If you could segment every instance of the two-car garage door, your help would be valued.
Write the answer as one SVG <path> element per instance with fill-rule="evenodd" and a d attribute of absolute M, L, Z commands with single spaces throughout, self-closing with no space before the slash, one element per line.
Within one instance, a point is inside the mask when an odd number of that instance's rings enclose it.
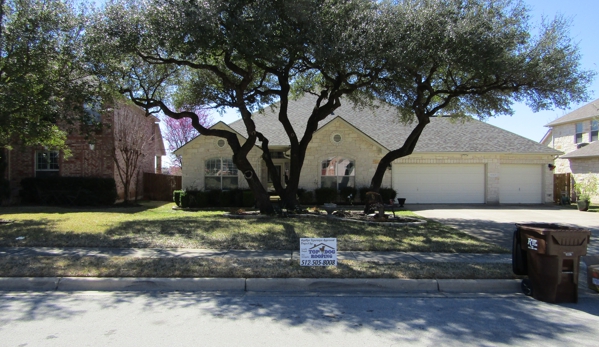
<path fill-rule="evenodd" d="M 485 181 L 484 177 L 485 171 L 484 164 L 397 164 L 392 167 L 393 187 L 401 198 L 407 198 L 406 202 L 411 204 L 426 203 L 485 203 Z"/>
<path fill-rule="evenodd" d="M 484 164 L 394 164 L 392 174 L 392 184 L 399 197 L 406 198 L 408 203 L 414 204 L 423 203 L 485 203 L 485 195 L 486 185 Z M 499 176 L 499 203 L 513 203 L 534 204 L 542 202 L 542 167 L 538 165 L 514 164 L 515 165 L 502 164 Z"/>

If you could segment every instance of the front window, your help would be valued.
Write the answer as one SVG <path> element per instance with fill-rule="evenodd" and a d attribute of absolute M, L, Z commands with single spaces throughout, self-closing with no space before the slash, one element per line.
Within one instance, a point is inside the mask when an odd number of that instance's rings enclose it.
<path fill-rule="evenodd" d="M 583 127 L 583 123 L 576 123 L 576 130 L 575 139 L 575 143 L 582 143 Z"/>
<path fill-rule="evenodd" d="M 59 172 L 59 151 L 37 151 L 36 154 L 36 177 L 58 176 Z"/>
<path fill-rule="evenodd" d="M 205 190 L 229 190 L 238 188 L 238 171 L 232 160 L 233 159 L 219 158 L 213 158 L 206 161 L 205 166 Z"/>
<path fill-rule="evenodd" d="M 355 187 L 355 161 L 341 157 L 331 157 L 322 161 L 321 170 L 321 187 L 328 187 L 340 190 L 346 187 Z"/>
<path fill-rule="evenodd" d="M 590 140 L 591 142 L 596 141 L 598 140 L 599 130 L 599 120 L 594 120 L 592 121 L 591 122 L 591 127 Z"/>

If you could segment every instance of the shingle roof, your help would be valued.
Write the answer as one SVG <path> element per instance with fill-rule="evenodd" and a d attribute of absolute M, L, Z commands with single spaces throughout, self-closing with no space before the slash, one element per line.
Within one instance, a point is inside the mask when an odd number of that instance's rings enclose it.
<path fill-rule="evenodd" d="M 561 156 L 560 158 L 565 159 L 572 159 L 590 157 L 599 157 L 599 141 L 595 141 L 581 148 L 566 154 L 566 155 Z"/>
<path fill-rule="evenodd" d="M 559 154 L 563 153 L 541 144 L 492 125 L 473 119 L 466 121 L 455 120 L 447 117 L 434 117 L 425 128 L 413 152 L 470 152 Z M 373 110 L 368 108 L 357 108 L 348 100 L 343 100 L 341 107 L 334 111 L 334 114 L 318 124 L 320 129 L 336 117 L 340 117 L 385 147 L 389 150 L 400 148 L 416 124 L 403 124 L 399 119 L 397 110 L 387 105 L 381 104 L 379 108 Z M 256 113 L 252 116 L 258 131 L 262 132 L 268 139 L 271 146 L 284 146 L 289 145 L 289 139 L 278 119 L 277 110 L 267 106 L 262 113 Z M 301 138 L 305 130 L 305 124 L 315 104 L 315 98 L 311 96 L 305 96 L 296 101 L 290 101 L 289 110 L 289 118 L 297 134 Z M 248 135 L 241 119 L 228 125 L 244 136 Z"/>
<path fill-rule="evenodd" d="M 599 98 L 565 115 L 545 125 L 547 127 L 551 127 L 562 124 L 569 123 L 581 120 L 584 120 L 599 116 Z"/>

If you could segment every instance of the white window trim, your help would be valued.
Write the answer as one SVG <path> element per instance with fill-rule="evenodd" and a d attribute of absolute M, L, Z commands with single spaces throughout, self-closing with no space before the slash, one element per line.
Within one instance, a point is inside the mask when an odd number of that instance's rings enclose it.
<path fill-rule="evenodd" d="M 214 178 L 219 178 L 220 184 L 220 190 L 224 190 L 223 187 L 223 178 L 228 178 L 233 177 L 237 178 L 238 182 L 237 183 L 238 189 L 239 187 L 239 170 L 231 160 L 236 172 L 236 174 L 232 175 L 212 175 L 204 174 L 204 189 L 208 189 L 206 187 L 206 179 L 207 177 Z M 222 169 L 224 160 L 230 160 L 232 159 L 221 157 L 211 157 L 213 158 L 209 158 L 204 161 L 204 170 L 206 169 L 206 165 L 209 161 L 218 159 L 219 161 L 220 159 L 220 166 L 222 171 Z"/>
<path fill-rule="evenodd" d="M 593 132 L 595 132 L 597 133 L 597 137 L 599 137 L 599 120 L 591 120 L 591 124 L 589 134 L 589 142 L 592 142 L 593 140 Z M 595 124 L 597 125 L 597 129 L 595 130 L 593 130 L 593 124 Z"/>
<path fill-rule="evenodd" d="M 340 178 L 346 177 L 353 178 L 353 187 L 356 188 L 356 162 L 354 159 L 340 155 L 335 155 L 327 157 L 319 161 L 319 178 L 320 182 L 319 187 L 323 189 L 323 177 L 336 177 L 336 189 L 339 190 L 339 182 Z M 323 175 L 322 172 L 323 166 L 322 166 L 324 162 L 332 158 L 341 158 L 342 160 L 346 160 L 350 161 L 353 165 L 353 175 L 338 175 L 337 170 L 338 168 L 336 163 L 335 165 L 335 175 Z"/>
<path fill-rule="evenodd" d="M 584 142 L 583 140 L 584 128 L 584 124 L 580 122 L 576 123 L 575 124 L 575 130 L 574 143 L 578 144 Z M 578 131 L 578 127 L 579 123 L 581 128 L 580 132 Z M 578 137 L 580 134 L 580 141 L 578 141 Z"/>
<path fill-rule="evenodd" d="M 58 151 L 53 151 L 41 150 L 35 152 L 35 172 L 55 172 L 59 171 L 60 165 L 59 163 L 60 155 Z M 51 168 L 39 169 L 38 160 L 38 154 L 40 153 L 48 153 L 48 154 L 52 153 L 56 153 L 57 164 L 58 168 L 54 169 Z M 50 164 L 49 162 L 48 165 Z"/>

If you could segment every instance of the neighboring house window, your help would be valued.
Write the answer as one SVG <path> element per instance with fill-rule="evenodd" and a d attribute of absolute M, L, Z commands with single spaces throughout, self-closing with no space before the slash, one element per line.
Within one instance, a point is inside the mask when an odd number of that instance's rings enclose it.
<path fill-rule="evenodd" d="M 88 101 L 83 104 L 83 109 L 85 113 L 85 123 L 89 125 L 99 123 L 101 120 L 101 99 L 93 99 Z"/>
<path fill-rule="evenodd" d="M 583 123 L 576 123 L 576 130 L 575 139 L 575 143 L 582 143 L 583 131 Z"/>
<path fill-rule="evenodd" d="M 232 160 L 233 159 L 219 158 L 210 158 L 205 163 L 205 190 L 229 190 L 238 188 L 238 171 Z"/>
<path fill-rule="evenodd" d="M 346 187 L 355 187 L 355 161 L 341 157 L 331 157 L 322 161 L 321 168 L 321 187 L 327 187 L 334 188 L 339 190 Z"/>
<path fill-rule="evenodd" d="M 59 151 L 36 151 L 36 177 L 59 176 L 59 166 L 58 162 L 59 156 Z"/>
<path fill-rule="evenodd" d="M 596 141 L 599 139 L 599 120 L 595 120 L 591 121 L 591 127 L 590 140 L 591 142 Z"/>

